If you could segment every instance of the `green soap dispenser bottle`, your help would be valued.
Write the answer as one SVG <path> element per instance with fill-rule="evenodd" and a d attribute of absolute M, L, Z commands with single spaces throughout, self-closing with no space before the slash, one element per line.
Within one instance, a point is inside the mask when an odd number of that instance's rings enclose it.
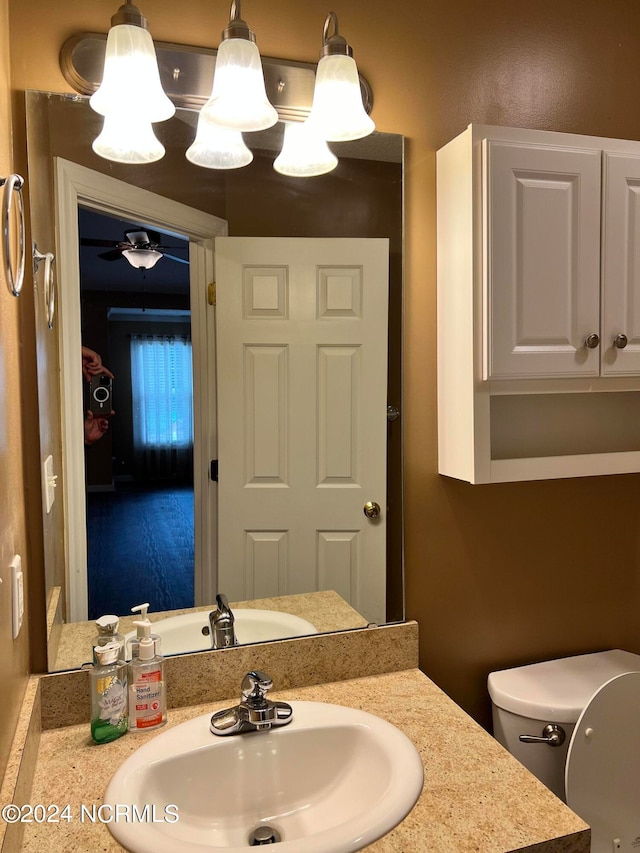
<path fill-rule="evenodd" d="M 150 622 L 134 622 L 136 628 L 141 627 L 143 635 L 139 642 L 138 657 L 131 660 L 128 667 L 129 683 L 129 731 L 143 731 L 164 725 L 167 719 L 166 706 L 166 694 L 164 678 L 164 660 L 162 656 L 155 654 L 155 644 L 150 635 Z"/>
<path fill-rule="evenodd" d="M 121 649 L 119 643 L 113 642 L 102 646 L 96 646 L 94 650 L 97 662 L 90 671 L 91 715 L 91 736 L 96 743 L 101 744 L 115 740 L 128 731 L 127 664 L 120 657 Z"/>

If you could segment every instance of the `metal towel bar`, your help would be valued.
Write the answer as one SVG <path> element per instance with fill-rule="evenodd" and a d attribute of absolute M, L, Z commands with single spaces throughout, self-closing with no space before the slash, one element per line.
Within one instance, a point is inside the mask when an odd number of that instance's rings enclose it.
<path fill-rule="evenodd" d="M 20 175 L 10 174 L 6 179 L 0 178 L 0 186 L 4 186 L 3 193 L 1 213 L 2 241 L 7 284 L 10 292 L 13 296 L 19 296 L 23 286 L 26 254 L 24 202 L 22 192 L 24 181 Z M 10 228 L 10 218 L 14 189 L 17 198 L 18 212 L 18 247 L 17 270 L 15 273 L 12 264 L 12 250 Z"/>

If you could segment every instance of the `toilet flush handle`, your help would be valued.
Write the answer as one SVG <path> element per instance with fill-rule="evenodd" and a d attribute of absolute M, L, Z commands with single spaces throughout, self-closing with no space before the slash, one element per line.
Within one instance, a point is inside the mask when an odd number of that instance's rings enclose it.
<path fill-rule="evenodd" d="M 542 736 L 524 735 L 519 735 L 519 740 L 524 743 L 540 743 L 547 744 L 554 747 L 559 747 L 564 743 L 566 736 L 564 729 L 560 725 L 548 724 L 542 729 Z"/>

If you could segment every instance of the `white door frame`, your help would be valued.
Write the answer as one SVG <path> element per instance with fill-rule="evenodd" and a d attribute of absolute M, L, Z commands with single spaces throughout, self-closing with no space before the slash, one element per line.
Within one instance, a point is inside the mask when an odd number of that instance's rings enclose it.
<path fill-rule="evenodd" d="M 217 458 L 215 366 L 208 363 L 208 341 L 216 341 L 213 311 L 207 310 L 207 285 L 214 280 L 214 238 L 229 233 L 226 221 L 61 158 L 56 158 L 55 189 L 57 224 L 58 308 L 58 335 L 62 421 L 62 467 L 64 487 L 66 593 L 67 621 L 85 621 L 88 617 L 85 489 L 84 464 L 83 401 L 80 365 L 81 339 L 78 205 L 127 219 L 140 219 L 147 225 L 189 237 L 189 248 L 194 384 L 194 457 L 195 549 L 195 604 L 213 601 L 216 586 L 217 520 L 217 491 L 209 485 L 209 460 Z"/>

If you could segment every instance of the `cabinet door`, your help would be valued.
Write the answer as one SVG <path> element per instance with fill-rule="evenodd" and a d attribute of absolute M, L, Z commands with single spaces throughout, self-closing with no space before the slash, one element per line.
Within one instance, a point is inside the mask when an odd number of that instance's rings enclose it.
<path fill-rule="evenodd" d="M 601 351 L 602 373 L 607 375 L 640 374 L 640 156 L 605 154 L 604 163 L 604 186 L 602 336 Z"/>
<path fill-rule="evenodd" d="M 585 343 L 589 335 L 599 335 L 600 287 L 600 223 L 601 151 L 518 144 L 485 140 L 483 151 L 485 184 L 484 209 L 485 224 L 484 307 L 484 378 L 550 377 L 599 375 L 599 347 L 589 348 Z"/>

